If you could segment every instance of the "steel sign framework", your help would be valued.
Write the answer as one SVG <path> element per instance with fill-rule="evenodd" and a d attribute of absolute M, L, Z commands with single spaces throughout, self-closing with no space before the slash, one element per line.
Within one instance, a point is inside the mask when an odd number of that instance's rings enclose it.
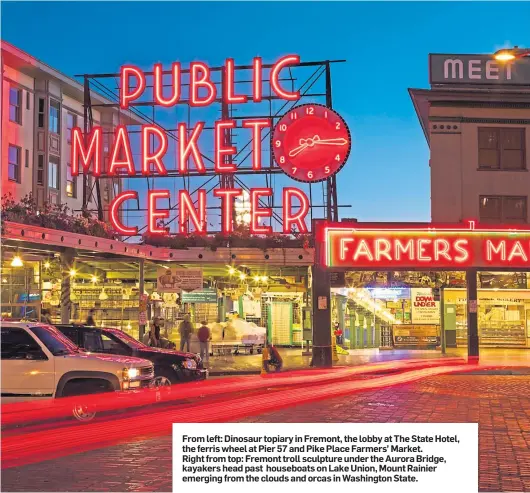
<path fill-rule="evenodd" d="M 128 114 L 147 125 L 159 127 L 169 143 L 167 156 L 174 155 L 174 162 L 166 162 L 167 173 L 163 176 L 147 177 L 139 172 L 133 176 L 126 175 L 112 176 L 108 173 L 108 155 L 103 163 L 100 177 L 83 172 L 83 210 L 94 212 L 94 205 L 101 220 L 106 215 L 101 194 L 111 186 L 118 190 L 120 180 L 129 188 L 148 192 L 156 188 L 155 182 L 164 181 L 164 188 L 185 189 L 191 196 L 202 188 L 212 195 L 215 188 L 228 189 L 238 188 L 248 191 L 256 185 L 274 189 L 289 180 L 275 161 L 270 143 L 273 130 L 279 119 L 294 107 L 303 104 L 319 104 L 332 110 L 331 65 L 345 60 L 331 60 L 312 62 L 299 62 L 283 69 L 280 74 L 273 74 L 276 64 L 260 64 L 262 86 L 257 98 L 256 65 L 230 65 L 229 58 L 223 67 L 210 67 L 209 71 L 216 93 L 224 96 L 213 99 L 209 108 L 197 107 L 191 100 L 201 96 L 200 88 L 193 87 L 190 69 L 179 68 L 180 85 L 178 102 L 169 107 L 160 105 L 160 99 L 171 95 L 171 83 L 175 76 L 175 68 L 164 70 L 155 64 L 155 71 L 143 72 L 145 79 L 142 95 L 124 105 L 119 99 L 124 87 L 119 73 L 83 74 L 85 94 L 84 105 L 84 133 L 88 136 L 94 127 L 94 114 L 100 106 L 120 108 L 119 115 Z M 271 126 L 261 130 L 261 169 L 256 170 L 253 163 L 252 140 L 244 127 L 230 128 L 224 135 L 223 147 L 237 147 L 237 153 L 221 156 L 223 166 L 236 172 L 219 174 L 214 167 L 216 156 L 212 155 L 211 145 L 202 145 L 200 154 L 206 168 L 201 172 L 188 163 L 186 172 L 182 173 L 177 162 L 179 135 L 175 122 L 187 122 L 187 139 L 197 121 L 205 121 L 203 132 L 212 134 L 215 129 L 212 122 L 220 117 L 224 120 L 242 121 L 270 119 Z M 306 184 L 310 205 L 310 219 L 321 218 L 337 222 L 339 205 L 337 201 L 336 176 L 332 175 L 321 184 Z M 277 229 L 283 220 L 279 211 L 281 198 L 279 193 L 259 198 L 259 205 L 273 210 L 269 220 L 270 229 Z M 144 214 L 146 210 L 130 199 L 128 208 L 122 213 L 133 220 Z M 103 147 L 108 154 L 114 130 L 103 127 Z M 92 104 L 90 90 L 99 92 L 114 103 Z M 125 129 L 132 138 L 140 139 L 143 126 L 127 124 Z M 222 212 L 219 206 L 207 207 L 209 221 L 216 216 L 221 220 Z M 288 95 L 299 91 L 299 98 L 290 100 L 277 95 L 281 89 Z M 178 213 L 164 224 L 176 231 Z M 178 211 L 178 204 L 168 198 L 168 209 Z M 156 136 L 150 136 L 147 146 L 156 147 Z M 130 145 L 134 149 L 142 146 L 141 141 Z M 163 93 L 155 91 L 156 83 L 163 88 Z M 136 234 L 142 234 L 146 228 L 141 226 Z M 247 97 L 247 102 L 237 102 L 238 98 Z M 139 84 L 128 89 L 133 93 Z"/>

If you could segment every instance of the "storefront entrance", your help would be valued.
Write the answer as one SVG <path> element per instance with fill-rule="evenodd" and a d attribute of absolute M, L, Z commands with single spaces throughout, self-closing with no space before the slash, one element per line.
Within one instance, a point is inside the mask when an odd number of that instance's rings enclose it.
<path fill-rule="evenodd" d="M 339 326 L 344 334 L 342 346 L 349 349 L 371 348 L 441 349 L 443 342 L 447 348 L 467 347 L 467 297 L 465 272 L 404 271 L 400 272 L 348 271 L 344 277 L 344 286 L 331 286 L 332 327 Z M 478 330 L 480 347 L 501 348 L 530 348 L 530 286 L 525 272 L 478 272 Z M 442 339 L 442 322 L 445 335 Z"/>
<path fill-rule="evenodd" d="M 479 348 L 530 349 L 530 284 L 526 273 L 530 270 L 530 231 L 514 228 L 477 227 L 472 222 L 468 228 L 460 225 L 440 226 L 413 224 L 400 225 L 320 222 L 315 231 L 316 244 L 314 276 L 319 282 L 313 285 L 313 297 L 319 301 L 312 306 L 315 323 L 314 338 L 317 364 L 329 365 L 326 340 L 333 339 L 337 326 L 343 334 L 342 346 L 349 349 L 366 348 L 390 349 L 427 349 L 445 352 L 446 348 L 467 348 L 468 357 L 479 357 Z"/>

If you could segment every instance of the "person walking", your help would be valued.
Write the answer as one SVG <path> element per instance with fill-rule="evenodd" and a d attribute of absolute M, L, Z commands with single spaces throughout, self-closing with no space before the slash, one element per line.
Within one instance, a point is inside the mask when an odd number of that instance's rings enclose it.
<path fill-rule="evenodd" d="M 149 345 L 153 347 L 160 347 L 160 320 L 158 317 L 154 317 L 152 322 L 150 331 L 149 336 Z"/>
<path fill-rule="evenodd" d="M 86 321 L 86 325 L 91 326 L 95 326 L 96 324 L 94 316 L 95 314 L 95 309 L 93 308 L 92 307 L 89 311 Z"/>
<path fill-rule="evenodd" d="M 209 364 L 209 342 L 211 339 L 211 333 L 206 321 L 201 322 L 201 326 L 198 331 L 198 337 L 200 345 L 200 356 L 205 364 Z"/>
<path fill-rule="evenodd" d="M 185 315 L 184 320 L 180 323 L 179 327 L 180 341 L 180 350 L 183 351 L 185 344 L 189 353 L 190 349 L 190 337 L 193 332 L 193 328 L 189 315 Z"/>

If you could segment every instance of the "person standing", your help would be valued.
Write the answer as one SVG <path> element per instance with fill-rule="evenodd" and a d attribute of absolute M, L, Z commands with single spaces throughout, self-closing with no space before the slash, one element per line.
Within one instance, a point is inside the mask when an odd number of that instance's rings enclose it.
<path fill-rule="evenodd" d="M 198 331 L 198 337 L 200 345 L 200 356 L 204 363 L 207 364 L 209 363 L 209 350 L 208 346 L 211 339 L 211 333 L 206 321 L 201 322 L 201 326 Z"/>
<path fill-rule="evenodd" d="M 92 307 L 89 311 L 86 322 L 86 325 L 91 326 L 95 326 L 96 324 L 94 316 L 95 314 L 95 309 L 93 308 Z"/>
<path fill-rule="evenodd" d="M 189 315 L 185 315 L 184 320 L 180 323 L 179 327 L 180 339 L 180 350 L 183 351 L 185 344 L 187 348 L 187 352 L 191 351 L 190 350 L 190 337 L 193 332 L 193 328 Z"/>
<path fill-rule="evenodd" d="M 44 323 L 48 324 L 52 324 L 51 312 L 47 309 L 43 309 L 41 313 L 41 322 Z"/>

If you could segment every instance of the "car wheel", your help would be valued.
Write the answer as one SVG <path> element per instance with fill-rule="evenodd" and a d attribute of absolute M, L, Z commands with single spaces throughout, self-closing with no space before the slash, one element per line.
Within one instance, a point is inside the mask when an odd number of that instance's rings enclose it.
<path fill-rule="evenodd" d="M 151 384 L 152 388 L 158 388 L 162 389 L 162 388 L 166 387 L 170 388 L 172 384 L 171 379 L 164 375 L 159 375 L 154 378 L 152 383 Z"/>
<path fill-rule="evenodd" d="M 72 413 L 75 419 L 81 422 L 88 422 L 94 419 L 96 415 L 96 411 L 90 411 L 89 406 L 81 403 L 76 403 L 72 409 Z"/>
<path fill-rule="evenodd" d="M 92 381 L 86 380 L 84 381 L 73 381 L 66 384 L 62 396 L 65 397 L 79 397 L 79 399 L 75 399 L 72 409 L 72 415 L 77 420 L 85 423 L 93 420 L 97 413 L 95 410 L 95 406 L 88 403 L 85 399 L 92 394 L 97 394 L 110 391 L 109 382 L 96 380 Z"/>

